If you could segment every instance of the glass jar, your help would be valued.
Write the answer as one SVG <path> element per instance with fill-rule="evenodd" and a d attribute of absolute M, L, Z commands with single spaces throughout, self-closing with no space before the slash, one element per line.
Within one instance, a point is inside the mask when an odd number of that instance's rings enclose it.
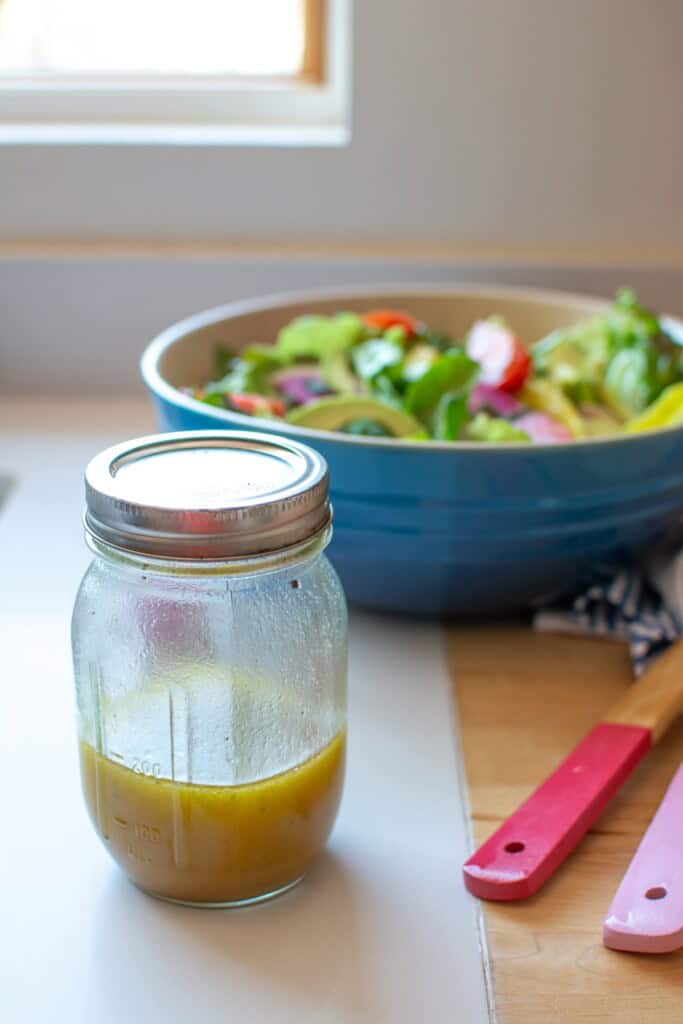
<path fill-rule="evenodd" d="M 72 635 L 83 790 L 91 821 L 110 853 L 134 883 L 151 894 L 183 903 L 230 906 L 262 900 L 286 890 L 302 878 L 326 842 L 336 816 L 343 783 L 346 712 L 346 604 L 340 582 L 323 552 L 331 535 L 327 466 L 315 452 L 293 441 L 249 432 L 199 432 L 143 437 L 97 455 L 86 470 L 86 537 L 95 556 L 82 582 L 73 614 Z"/>

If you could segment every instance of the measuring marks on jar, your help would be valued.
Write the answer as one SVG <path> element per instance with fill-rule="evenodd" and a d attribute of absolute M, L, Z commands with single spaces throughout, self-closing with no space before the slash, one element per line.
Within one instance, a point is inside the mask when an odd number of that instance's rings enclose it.
<path fill-rule="evenodd" d="M 154 761 L 144 768 L 148 774 L 143 773 L 142 758 L 136 772 L 130 765 L 137 759 L 124 757 L 120 750 L 110 750 L 106 757 L 82 741 L 80 749 L 83 786 L 86 802 L 101 837 L 105 840 L 112 855 L 119 863 L 132 862 L 138 866 L 137 874 L 150 867 L 162 867 L 171 860 L 171 823 L 169 815 L 164 813 L 164 789 L 169 785 L 168 780 L 155 778 Z"/>
<path fill-rule="evenodd" d="M 137 863 L 150 864 L 154 862 L 154 850 L 149 850 L 149 845 L 154 846 L 161 843 L 163 837 L 161 828 L 154 825 L 139 821 L 130 821 L 119 814 L 114 814 L 110 820 L 119 832 L 125 833 L 126 853 L 129 859 Z"/>
<path fill-rule="evenodd" d="M 182 750 L 185 776 L 189 781 L 190 775 L 190 740 L 189 715 L 187 695 L 181 690 L 179 694 L 173 687 L 168 690 L 168 725 L 170 752 L 172 802 L 173 862 L 176 868 L 185 868 L 189 866 L 189 856 L 186 840 L 186 828 L 184 820 L 180 788 L 174 784 L 178 782 L 178 759 Z"/>
<path fill-rule="evenodd" d="M 161 828 L 140 822 L 131 823 L 119 816 L 114 816 L 111 821 L 122 831 L 128 833 L 125 842 L 125 849 L 127 857 L 137 863 L 153 864 L 154 860 L 153 851 L 148 850 L 147 844 L 159 844 L 162 840 Z"/>
<path fill-rule="evenodd" d="M 120 813 L 112 813 L 110 819 L 113 826 L 119 834 L 126 833 L 124 838 L 127 857 L 137 863 L 150 864 L 154 862 L 153 850 L 149 850 L 148 846 L 162 843 L 162 830 L 157 826 L 144 822 L 132 820 Z M 146 758 L 142 758 L 132 755 L 127 758 L 118 751 L 108 750 L 109 759 L 132 771 L 134 774 L 156 779 L 161 778 L 161 766 L 159 762 Z M 114 785 L 111 795 L 112 802 L 116 800 L 117 791 Z"/>
<path fill-rule="evenodd" d="M 126 758 L 121 754 L 117 752 L 109 750 L 106 755 L 110 760 L 114 760 L 122 766 L 128 768 L 136 774 L 151 777 L 156 779 L 160 779 L 162 775 L 162 765 L 157 761 L 153 761 L 147 758 L 142 758 L 132 755 Z"/>
<path fill-rule="evenodd" d="M 157 844 L 161 842 L 162 838 L 162 832 L 158 827 L 139 822 L 135 822 L 132 827 L 133 836 L 128 839 L 127 848 L 127 854 L 130 859 L 136 862 L 141 862 L 150 864 L 154 861 L 153 851 L 149 851 L 147 844 Z"/>

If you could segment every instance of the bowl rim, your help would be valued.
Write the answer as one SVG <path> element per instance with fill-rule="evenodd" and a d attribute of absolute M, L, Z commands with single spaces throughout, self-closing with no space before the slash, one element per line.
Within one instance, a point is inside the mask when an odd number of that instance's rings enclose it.
<path fill-rule="evenodd" d="M 499 442 L 416 440 L 348 435 L 339 432 L 302 427 L 283 421 L 250 416 L 211 406 L 182 392 L 167 381 L 159 371 L 159 363 L 165 352 L 193 332 L 221 321 L 301 303 L 339 299 L 354 300 L 379 294 L 395 297 L 417 293 L 425 297 L 479 298 L 495 301 L 497 296 L 531 302 L 581 303 L 597 314 L 611 308 L 612 300 L 562 290 L 505 285 L 470 285 L 466 283 L 394 282 L 388 284 L 380 282 L 360 286 L 347 285 L 279 292 L 234 301 L 205 309 L 176 321 L 160 332 L 147 344 L 140 358 L 139 367 L 143 382 L 151 393 L 192 413 L 203 413 L 227 425 L 225 429 L 257 429 L 273 432 L 283 431 L 305 442 L 327 441 L 342 444 L 391 450 L 479 452 L 564 452 L 578 448 L 615 446 L 650 438 L 683 433 L 683 424 L 657 428 L 636 434 L 623 433 L 616 436 L 581 438 L 556 443 Z M 668 314 L 658 314 L 658 318 L 671 330 L 677 342 L 683 344 L 683 321 Z"/>

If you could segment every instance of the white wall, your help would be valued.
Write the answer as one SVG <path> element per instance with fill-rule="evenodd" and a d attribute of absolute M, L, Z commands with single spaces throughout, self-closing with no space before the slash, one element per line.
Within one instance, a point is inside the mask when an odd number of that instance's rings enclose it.
<path fill-rule="evenodd" d="M 641 297 L 656 308 L 683 315 L 683 274 L 677 269 L 505 263 L 373 258 L 295 258 L 270 255 L 181 257 L 144 255 L 132 259 L 124 254 L 90 259 L 81 257 L 0 262 L 0 392 L 115 393 L 139 388 L 137 362 L 142 349 L 152 336 L 173 321 L 192 312 L 238 298 L 268 292 L 336 284 L 365 284 L 374 282 L 457 281 L 498 282 L 567 289 L 610 296 L 621 283 L 635 285 Z"/>
<path fill-rule="evenodd" d="M 355 4 L 353 138 L 348 148 L 123 147 L 67 148 L 4 147 L 0 152 L 0 238 L 195 240 L 284 239 L 395 243 L 423 242 L 471 245 L 483 250 L 577 250 L 607 258 L 646 252 L 668 260 L 683 253 L 683 132 L 681 128 L 683 3 L 679 0 L 360 0 Z"/>
<path fill-rule="evenodd" d="M 683 314 L 683 0 L 360 0 L 355 4 L 353 138 L 347 147 L 0 147 L 0 390 L 65 390 L 75 386 L 109 390 L 136 385 L 135 359 L 148 337 L 178 316 L 237 297 L 281 288 L 372 280 L 500 280 L 608 293 L 621 281 L 634 283 L 652 305 Z"/>

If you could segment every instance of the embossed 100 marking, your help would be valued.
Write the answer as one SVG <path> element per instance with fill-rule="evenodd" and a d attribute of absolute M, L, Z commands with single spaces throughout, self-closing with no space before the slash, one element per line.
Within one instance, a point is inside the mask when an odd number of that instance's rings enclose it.
<path fill-rule="evenodd" d="M 133 772 L 143 775 L 155 778 L 160 778 L 161 774 L 161 767 L 160 763 L 134 757 L 131 762 L 131 768 Z"/>
<path fill-rule="evenodd" d="M 139 822 L 136 822 L 134 826 L 134 830 L 136 837 L 146 842 L 157 843 L 161 841 L 161 831 L 158 827 Z"/>

